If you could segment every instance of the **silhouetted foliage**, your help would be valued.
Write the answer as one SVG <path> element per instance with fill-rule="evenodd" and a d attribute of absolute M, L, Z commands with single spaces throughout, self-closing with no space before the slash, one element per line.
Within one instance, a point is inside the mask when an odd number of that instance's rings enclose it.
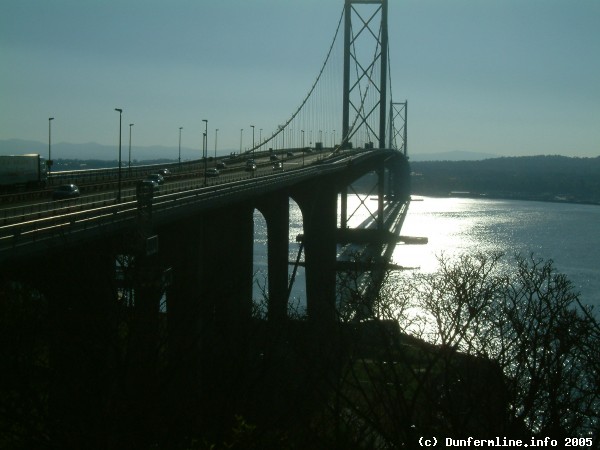
<path fill-rule="evenodd" d="M 370 351 L 357 352 L 343 375 L 344 383 L 341 392 L 343 407 L 338 410 L 336 419 L 362 424 L 360 440 L 369 448 L 412 448 L 417 445 L 414 438 L 424 435 L 455 438 L 504 436 L 525 439 L 549 436 L 564 444 L 563 438 L 574 436 L 592 438 L 597 449 L 600 426 L 600 357 L 597 351 L 600 339 L 598 322 L 589 308 L 582 306 L 568 278 L 554 271 L 551 261 L 517 257 L 515 269 L 502 269 L 502 254 L 476 254 L 455 259 L 440 258 L 440 270 L 434 274 L 418 274 L 396 278 L 370 306 L 372 322 L 371 339 L 378 331 L 380 338 L 370 344 Z"/>
<path fill-rule="evenodd" d="M 416 448 L 419 436 L 463 438 L 505 436 L 513 438 L 546 437 L 590 437 L 598 449 L 600 398 L 600 328 L 592 310 L 582 306 L 567 277 L 555 272 L 551 261 L 519 257 L 508 271 L 500 254 L 476 254 L 455 259 L 441 258 L 438 273 L 404 275 L 390 281 L 374 299 L 364 295 L 360 271 L 345 278 L 346 300 L 338 321 L 324 328 L 299 315 L 279 324 L 264 320 L 258 307 L 257 316 L 233 330 L 205 319 L 181 342 L 172 342 L 162 314 L 154 338 L 138 342 L 141 316 L 125 302 L 119 305 L 109 346 L 104 341 L 108 333 L 87 330 L 85 345 L 95 358 L 60 361 L 83 374 L 98 366 L 105 376 L 94 378 L 94 384 L 80 380 L 76 427 L 60 423 L 61 435 L 53 432 L 59 419 L 48 406 L 61 387 L 56 385 L 52 336 L 62 325 L 50 322 L 47 302 L 39 292 L 7 281 L 1 288 L 0 448 L 176 449 L 383 449 Z"/>
<path fill-rule="evenodd" d="M 18 283 L 6 281 L 0 283 L 0 364 L 1 368 L 0 373 L 0 448 L 21 449 L 35 448 L 47 444 L 49 440 L 50 424 L 48 398 L 52 375 L 49 360 L 49 342 L 48 306 L 46 300 L 38 291 Z"/>

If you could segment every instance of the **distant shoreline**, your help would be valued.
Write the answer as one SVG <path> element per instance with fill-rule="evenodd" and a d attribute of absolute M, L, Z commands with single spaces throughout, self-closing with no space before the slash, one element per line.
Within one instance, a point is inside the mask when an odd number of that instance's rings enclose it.
<path fill-rule="evenodd" d="M 533 201 L 551 203 L 579 204 L 583 205 L 600 206 L 600 202 L 584 201 L 585 200 L 571 199 L 543 198 L 531 196 L 515 194 L 503 194 L 505 195 L 471 192 L 454 193 L 455 195 L 451 192 L 446 194 L 442 193 L 425 193 L 412 191 L 410 196 L 441 198 L 460 198 L 479 199 L 500 200 Z M 411 201 L 417 201 L 420 199 L 414 199 Z"/>

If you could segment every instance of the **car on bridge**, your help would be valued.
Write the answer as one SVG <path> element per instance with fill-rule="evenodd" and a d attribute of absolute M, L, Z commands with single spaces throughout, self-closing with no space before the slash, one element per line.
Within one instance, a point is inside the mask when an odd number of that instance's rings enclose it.
<path fill-rule="evenodd" d="M 160 185 L 164 183 L 164 178 L 161 174 L 157 173 L 153 174 L 151 174 L 147 175 L 145 179 L 148 180 L 154 181 L 158 184 Z"/>
<path fill-rule="evenodd" d="M 276 162 L 273 166 L 273 171 L 283 171 L 283 166 L 281 162 Z"/>
<path fill-rule="evenodd" d="M 78 187 L 74 184 L 64 184 L 66 185 L 61 185 L 53 192 L 52 197 L 53 200 L 59 200 L 64 199 L 75 198 L 80 196 L 80 192 Z"/>
<path fill-rule="evenodd" d="M 157 173 L 163 177 L 166 177 L 171 175 L 171 171 L 167 168 L 159 169 Z"/>
<path fill-rule="evenodd" d="M 222 161 L 221 161 L 217 163 L 216 166 L 217 169 L 222 170 L 226 168 L 226 163 Z"/>
<path fill-rule="evenodd" d="M 209 168 L 208 170 L 207 168 L 206 175 L 208 177 L 216 177 L 220 175 L 220 173 L 218 169 L 214 168 Z"/>
<path fill-rule="evenodd" d="M 255 162 L 254 159 L 250 159 L 246 161 L 245 171 L 255 171 L 257 167 Z"/>
<path fill-rule="evenodd" d="M 136 196 L 140 197 L 148 195 L 152 196 L 154 194 L 159 191 L 160 188 L 159 183 L 151 179 L 145 179 L 138 181 L 136 188 Z"/>

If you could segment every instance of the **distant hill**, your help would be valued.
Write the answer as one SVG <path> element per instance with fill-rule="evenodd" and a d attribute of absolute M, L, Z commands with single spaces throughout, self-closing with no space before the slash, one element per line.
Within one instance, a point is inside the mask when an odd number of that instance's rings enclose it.
<path fill-rule="evenodd" d="M 459 151 L 451 151 L 449 152 L 427 153 L 421 153 L 411 154 L 409 151 L 409 157 L 410 161 L 466 161 L 481 160 L 500 157 L 497 155 L 479 152 Z"/>
<path fill-rule="evenodd" d="M 52 144 L 52 159 L 105 160 L 110 161 L 118 159 L 118 145 L 110 146 L 94 143 L 88 143 L 76 144 L 60 142 Z M 12 139 L 10 140 L 0 140 L 0 155 L 35 153 L 48 157 L 48 143 L 26 140 Z M 132 146 L 132 160 L 147 160 L 168 159 L 177 160 L 179 155 L 178 147 L 155 146 L 147 147 Z M 201 149 L 181 148 L 181 154 L 182 160 L 191 159 L 197 159 L 201 157 Z M 122 161 L 127 161 L 129 157 L 129 150 L 128 143 L 123 141 L 121 151 Z"/>
<path fill-rule="evenodd" d="M 37 141 L 33 141 L 14 139 L 9 140 L 0 140 L 0 155 L 24 154 L 31 153 L 36 153 L 44 155 L 47 155 L 48 151 L 48 145 Z"/>
<path fill-rule="evenodd" d="M 529 156 L 527 157 L 509 157 L 472 161 L 411 161 L 411 169 L 413 173 L 411 179 L 412 193 L 419 195 L 445 196 L 458 192 L 464 195 L 540 200 L 582 202 L 600 204 L 600 157 L 592 158 L 572 158 L 561 156 Z"/>

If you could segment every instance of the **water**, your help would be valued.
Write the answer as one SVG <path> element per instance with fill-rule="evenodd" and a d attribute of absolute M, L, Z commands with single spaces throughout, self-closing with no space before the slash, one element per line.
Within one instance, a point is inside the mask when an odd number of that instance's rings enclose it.
<path fill-rule="evenodd" d="M 533 253 L 536 258 L 552 259 L 556 270 L 567 275 L 581 295 L 582 302 L 600 308 L 600 235 L 598 228 L 600 221 L 600 206 L 523 201 L 458 198 L 438 198 L 425 197 L 411 203 L 401 235 L 428 237 L 428 245 L 398 245 L 393 256 L 393 262 L 402 266 L 415 267 L 424 272 L 434 272 L 437 267 L 437 256 L 443 253 L 449 256 L 477 251 L 504 251 L 509 257 L 516 253 L 526 256 Z M 255 213 L 255 280 L 263 286 L 266 275 L 266 227 L 260 213 Z M 290 201 L 290 262 L 296 259 L 299 245 L 295 242 L 297 234 L 302 233 L 302 218 L 298 206 Z M 361 206 L 349 222 L 351 228 L 369 217 L 368 209 L 376 210 L 375 202 L 368 198 L 362 206 L 358 197 L 348 195 L 349 211 Z M 291 297 L 295 304 L 304 305 L 305 290 L 303 269 L 299 268 Z M 255 299 L 262 293 L 255 282 Z"/>
<path fill-rule="evenodd" d="M 449 256 L 477 251 L 504 251 L 509 257 L 517 253 L 527 257 L 532 253 L 537 258 L 552 259 L 556 270 L 567 275 L 581 295 L 582 302 L 600 307 L 600 235 L 598 228 L 600 221 L 600 206 L 509 200 L 498 200 L 455 198 L 433 198 L 425 197 L 420 201 L 412 201 L 402 231 L 403 235 L 425 236 L 429 238 L 428 246 L 397 246 L 393 258 L 395 263 L 407 266 L 418 266 L 423 272 L 434 272 L 437 267 L 437 256 L 443 253 Z"/>

